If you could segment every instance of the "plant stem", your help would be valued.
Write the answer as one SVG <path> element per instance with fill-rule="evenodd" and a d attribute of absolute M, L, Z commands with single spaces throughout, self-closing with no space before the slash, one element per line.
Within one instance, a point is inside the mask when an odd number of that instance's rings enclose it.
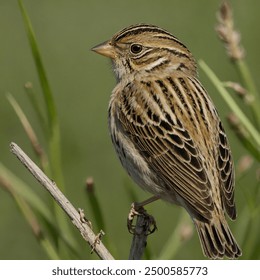
<path fill-rule="evenodd" d="M 20 8 L 24 21 L 26 30 L 32 53 L 36 67 L 44 98 L 46 106 L 48 120 L 49 134 L 48 145 L 49 143 L 49 152 L 51 167 L 52 175 L 58 183 L 64 191 L 64 182 L 61 167 L 60 139 L 60 134 L 59 123 L 55 104 L 52 92 L 48 81 L 47 76 L 42 60 L 39 49 L 33 29 L 31 22 L 27 14 L 23 4 L 22 0 L 18 0 Z"/>
<path fill-rule="evenodd" d="M 240 76 L 243 82 L 243 83 L 249 92 L 249 93 L 252 97 L 252 102 L 250 103 L 253 115 L 254 115 L 254 120 L 258 128 L 260 128 L 260 103 L 259 94 L 256 87 L 251 74 L 248 67 L 244 60 L 240 59 L 235 61 L 235 64 L 238 70 Z"/>
<path fill-rule="evenodd" d="M 199 64 L 200 66 L 215 86 L 227 104 L 230 108 L 236 115 L 245 128 L 254 140 L 258 147 L 260 147 L 260 135 L 250 121 L 242 111 L 230 95 L 226 89 L 223 85 L 223 84 L 218 78 L 215 74 L 204 61 L 200 61 Z"/>
<path fill-rule="evenodd" d="M 48 120 L 48 125 L 49 129 L 48 134 L 49 157 L 51 176 L 56 182 L 63 191 L 65 190 L 62 169 L 61 150 L 59 121 L 53 96 L 47 77 L 47 76 L 42 60 L 40 52 L 30 19 L 25 10 L 22 0 L 18 0 L 24 23 L 27 35 L 31 49 L 36 68 L 41 86 L 43 95 L 45 102 Z M 59 207 L 55 203 L 54 205 L 55 213 L 60 230 L 64 232 L 71 240 L 75 240 L 74 239 L 69 229 L 67 220 L 65 219 L 64 215 Z M 57 240 L 60 241 L 60 239 L 57 235 Z M 60 245 L 58 242 L 58 246 L 61 247 Z"/>

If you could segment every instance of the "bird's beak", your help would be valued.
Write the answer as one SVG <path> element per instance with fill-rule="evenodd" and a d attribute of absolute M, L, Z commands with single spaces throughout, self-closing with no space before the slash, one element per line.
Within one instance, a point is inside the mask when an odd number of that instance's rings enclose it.
<path fill-rule="evenodd" d="M 91 50 L 95 52 L 104 56 L 109 57 L 113 59 L 115 58 L 115 54 L 114 47 L 112 47 L 110 39 L 109 41 L 104 42 L 92 48 Z"/>

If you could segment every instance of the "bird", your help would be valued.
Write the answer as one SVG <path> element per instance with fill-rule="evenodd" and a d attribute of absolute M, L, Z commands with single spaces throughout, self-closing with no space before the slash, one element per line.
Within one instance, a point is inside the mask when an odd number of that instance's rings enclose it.
<path fill-rule="evenodd" d="M 150 24 L 136 24 L 125 28 L 118 32 L 110 39 L 92 48 L 93 51 L 110 59 L 117 83 L 111 94 L 108 111 L 108 125 L 113 145 L 122 165 L 136 184 L 153 195 L 146 203 L 160 199 L 181 206 L 188 212 L 197 230 L 203 253 L 207 258 L 216 259 L 228 258 L 233 259 L 240 257 L 242 252 L 229 227 L 226 216 L 235 221 L 237 215 L 234 197 L 234 165 L 229 143 L 217 110 L 206 90 L 199 81 L 196 61 L 189 49 L 176 37 L 164 29 Z"/>

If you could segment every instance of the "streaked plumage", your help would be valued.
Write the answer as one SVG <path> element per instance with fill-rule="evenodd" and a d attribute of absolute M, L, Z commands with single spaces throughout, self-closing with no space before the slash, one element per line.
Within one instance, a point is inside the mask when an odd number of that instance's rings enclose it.
<path fill-rule="evenodd" d="M 225 218 L 225 211 L 231 219 L 236 219 L 236 211 L 234 199 L 234 171 L 231 153 L 226 136 L 217 112 L 208 94 L 198 80 L 195 60 L 187 48 L 175 37 L 168 32 L 156 26 L 142 24 L 128 27 L 114 35 L 112 39 L 94 48 L 96 52 L 111 58 L 118 83 L 113 91 L 109 106 L 109 127 L 113 144 L 123 166 L 136 183 L 144 189 L 162 199 L 183 206 L 191 216 L 198 232 L 204 253 L 207 257 L 215 259 L 224 257 L 235 258 L 241 255 L 241 251 L 230 230 Z"/>

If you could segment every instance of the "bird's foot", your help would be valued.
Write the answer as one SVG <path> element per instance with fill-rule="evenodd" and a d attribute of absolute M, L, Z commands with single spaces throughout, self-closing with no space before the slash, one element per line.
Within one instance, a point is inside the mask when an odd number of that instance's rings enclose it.
<path fill-rule="evenodd" d="M 153 216 L 147 213 L 143 206 L 138 205 L 138 203 L 132 203 L 130 211 L 128 215 L 127 224 L 128 231 L 132 234 L 137 234 L 136 227 L 133 223 L 135 216 L 142 216 L 144 220 L 142 223 L 143 231 L 145 231 L 147 235 L 151 234 L 157 229 L 156 222 Z"/>

